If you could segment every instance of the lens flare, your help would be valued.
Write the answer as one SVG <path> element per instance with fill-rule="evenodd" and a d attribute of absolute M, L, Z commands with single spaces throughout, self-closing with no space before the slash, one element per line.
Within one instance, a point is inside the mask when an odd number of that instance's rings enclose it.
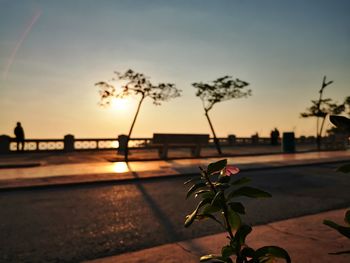
<path fill-rule="evenodd" d="M 10 56 L 4 71 L 3 74 L 3 79 L 6 80 L 11 67 L 15 59 L 17 53 L 22 44 L 26 37 L 29 33 L 34 25 L 41 15 L 42 11 L 38 10 L 31 20 L 27 26 L 25 30 L 22 34 L 20 38 L 16 44 Z"/>

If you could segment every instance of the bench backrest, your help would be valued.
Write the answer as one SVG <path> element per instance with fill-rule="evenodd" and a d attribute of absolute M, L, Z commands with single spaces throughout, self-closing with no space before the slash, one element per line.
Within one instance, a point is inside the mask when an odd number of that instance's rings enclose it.
<path fill-rule="evenodd" d="M 158 133 L 154 133 L 153 136 L 153 143 L 156 144 L 203 144 L 208 144 L 209 142 L 209 134 L 174 134 Z"/>

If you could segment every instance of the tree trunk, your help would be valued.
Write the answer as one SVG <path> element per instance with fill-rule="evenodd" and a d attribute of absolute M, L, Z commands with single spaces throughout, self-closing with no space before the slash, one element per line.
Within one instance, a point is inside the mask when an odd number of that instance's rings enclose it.
<path fill-rule="evenodd" d="M 324 124 L 326 116 L 324 116 L 321 125 L 319 129 L 319 117 L 317 117 L 317 136 L 316 140 L 317 144 L 317 150 L 319 151 L 321 150 L 321 146 L 322 134 Z M 319 99 L 317 106 L 318 114 L 321 110 L 321 105 L 323 94 L 324 89 L 329 85 L 333 83 L 333 81 L 326 82 L 326 76 L 324 76 L 319 94 L 320 94 Z"/>
<path fill-rule="evenodd" d="M 212 124 L 208 114 L 208 111 L 205 111 L 205 115 L 207 119 L 210 126 L 211 130 L 213 134 L 214 140 L 215 145 L 219 155 L 222 155 L 222 153 L 219 141 L 216 136 L 216 133 L 215 132 Z"/>
<path fill-rule="evenodd" d="M 316 133 L 316 138 L 317 150 L 320 151 L 321 145 L 320 133 L 319 130 L 320 130 L 319 127 L 319 117 L 317 117 Z"/>
<path fill-rule="evenodd" d="M 322 123 L 321 124 L 319 133 L 318 138 L 318 142 L 317 140 L 318 146 L 317 144 L 318 150 L 321 150 L 322 136 L 322 134 L 323 130 L 326 117 L 323 117 Z"/>
<path fill-rule="evenodd" d="M 141 100 L 139 102 L 134 118 L 129 131 L 127 138 L 126 149 L 124 154 L 124 158 L 125 162 L 128 162 L 128 158 L 129 146 L 128 147 L 129 140 L 133 130 L 136 120 L 140 110 L 141 105 L 144 99 L 144 96 L 142 96 Z"/>

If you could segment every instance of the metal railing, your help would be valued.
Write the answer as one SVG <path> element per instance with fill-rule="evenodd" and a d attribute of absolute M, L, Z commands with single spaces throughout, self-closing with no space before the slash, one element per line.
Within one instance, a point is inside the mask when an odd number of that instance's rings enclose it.
<path fill-rule="evenodd" d="M 78 138 L 74 140 L 74 150 L 77 151 L 102 150 L 114 150 L 118 149 L 119 145 L 118 139 L 114 138 Z M 26 139 L 24 145 L 24 151 L 31 152 L 43 152 L 64 151 L 64 147 L 65 143 L 64 139 Z M 130 148 L 138 148 L 147 147 L 151 142 L 153 138 L 131 138 L 129 144 Z M 17 142 L 11 140 L 9 148 L 10 152 L 17 151 Z"/>
<path fill-rule="evenodd" d="M 33 152 L 42 152 L 65 151 L 67 142 L 71 144 L 71 147 L 74 151 L 117 150 L 119 146 L 118 138 L 75 138 L 71 135 L 70 141 L 68 142 L 66 136 L 62 139 L 29 139 L 25 140 L 24 151 Z M 269 145 L 272 140 L 268 137 L 236 137 L 232 136 L 218 138 L 222 146 L 257 145 Z M 152 138 L 131 138 L 129 142 L 129 146 L 131 149 L 140 148 L 146 148 L 151 147 L 152 142 Z M 314 137 L 301 137 L 295 139 L 295 144 L 314 144 L 316 141 Z M 14 140 L 10 138 L 9 149 L 10 152 L 17 150 L 17 144 Z M 209 146 L 214 146 L 214 138 L 209 138 Z"/>

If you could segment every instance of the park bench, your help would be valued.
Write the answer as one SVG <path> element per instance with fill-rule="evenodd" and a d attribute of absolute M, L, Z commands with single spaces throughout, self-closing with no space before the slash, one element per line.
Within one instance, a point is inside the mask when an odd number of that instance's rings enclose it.
<path fill-rule="evenodd" d="M 168 148 L 189 148 L 191 151 L 191 156 L 198 157 L 200 156 L 201 147 L 209 144 L 209 134 L 176 134 L 158 133 L 154 133 L 153 136 L 152 145 L 158 148 L 160 159 L 167 159 L 168 155 Z"/>

